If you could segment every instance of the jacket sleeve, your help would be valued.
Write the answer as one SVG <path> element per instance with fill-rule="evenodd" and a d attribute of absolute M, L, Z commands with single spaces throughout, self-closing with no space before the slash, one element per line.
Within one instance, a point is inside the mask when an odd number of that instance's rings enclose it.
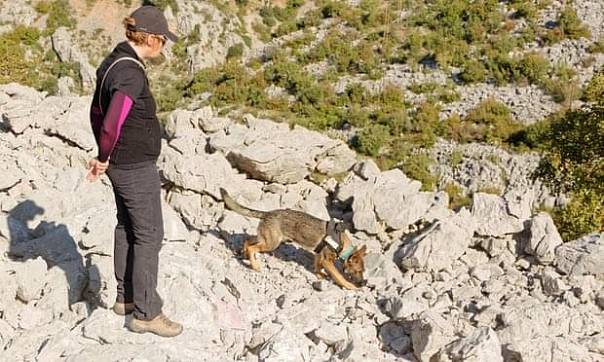
<path fill-rule="evenodd" d="M 109 158 L 120 136 L 122 128 L 134 103 L 132 99 L 126 94 L 118 90 L 112 96 L 110 104 L 102 121 L 102 127 L 100 127 L 98 145 L 99 143 L 99 149 L 98 160 L 105 163 Z"/>

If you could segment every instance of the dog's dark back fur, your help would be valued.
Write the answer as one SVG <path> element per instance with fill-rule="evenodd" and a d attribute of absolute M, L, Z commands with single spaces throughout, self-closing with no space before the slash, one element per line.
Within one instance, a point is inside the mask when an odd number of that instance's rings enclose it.
<path fill-rule="evenodd" d="M 236 202 L 225 190 L 221 188 L 220 192 L 227 208 L 244 216 L 262 219 L 260 229 L 267 228 L 275 232 L 279 232 L 284 240 L 295 241 L 305 248 L 312 250 L 322 241 L 326 234 L 326 230 L 327 222 L 306 213 L 294 210 L 286 209 L 281 209 L 269 211 L 263 211 L 251 209 L 243 206 Z"/>

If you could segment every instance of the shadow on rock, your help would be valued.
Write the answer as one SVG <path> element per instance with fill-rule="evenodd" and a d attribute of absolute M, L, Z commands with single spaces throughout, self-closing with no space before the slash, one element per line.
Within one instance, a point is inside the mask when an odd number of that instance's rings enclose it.
<path fill-rule="evenodd" d="M 286 262 L 293 261 L 306 268 L 309 272 L 314 274 L 314 269 L 313 262 L 314 258 L 313 254 L 288 242 L 283 242 L 277 249 L 272 252 L 262 253 L 257 253 L 257 257 L 261 254 L 270 254 Z M 210 230 L 209 233 L 224 240 L 225 244 L 237 258 L 239 262 L 247 268 L 250 266 L 245 261 L 246 259 L 243 254 L 243 245 L 246 239 L 254 239 L 254 236 L 241 233 L 229 233 L 225 231 Z"/>
<path fill-rule="evenodd" d="M 66 287 L 68 295 L 68 307 L 82 299 L 82 292 L 86 285 L 87 280 L 82 257 L 78 250 L 77 246 L 66 225 L 44 220 L 40 221 L 34 229 L 30 228 L 28 224 L 33 223 L 43 215 L 45 210 L 34 202 L 30 200 L 25 200 L 10 210 L 7 219 L 7 226 L 9 237 L 9 246 L 8 255 L 13 261 L 22 262 L 27 262 L 41 257 L 46 263 L 47 270 L 58 266 L 64 273 L 67 283 Z"/>

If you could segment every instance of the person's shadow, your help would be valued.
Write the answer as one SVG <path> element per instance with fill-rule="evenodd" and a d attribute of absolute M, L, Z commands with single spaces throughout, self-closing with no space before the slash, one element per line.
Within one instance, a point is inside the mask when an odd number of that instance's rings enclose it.
<path fill-rule="evenodd" d="M 87 279 L 82 257 L 78 250 L 77 246 L 66 225 L 44 220 L 40 221 L 34 229 L 30 228 L 28 224 L 34 221 L 46 211 L 31 200 L 24 200 L 8 212 L 7 223 L 9 245 L 8 256 L 14 261 L 23 262 L 40 257 L 47 263 L 47 270 L 54 267 L 58 267 L 64 272 L 68 286 L 68 309 L 74 303 L 82 300 L 82 293 L 86 285 Z"/>

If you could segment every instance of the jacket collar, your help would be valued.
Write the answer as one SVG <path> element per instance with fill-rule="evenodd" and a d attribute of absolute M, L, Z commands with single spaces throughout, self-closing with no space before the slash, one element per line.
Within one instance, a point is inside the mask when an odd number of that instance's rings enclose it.
<path fill-rule="evenodd" d="M 123 54 L 138 60 L 139 61 L 146 67 L 145 61 L 139 57 L 134 49 L 129 43 L 128 41 L 123 41 L 118 44 L 115 49 L 116 53 L 116 54 L 120 55 Z"/>

